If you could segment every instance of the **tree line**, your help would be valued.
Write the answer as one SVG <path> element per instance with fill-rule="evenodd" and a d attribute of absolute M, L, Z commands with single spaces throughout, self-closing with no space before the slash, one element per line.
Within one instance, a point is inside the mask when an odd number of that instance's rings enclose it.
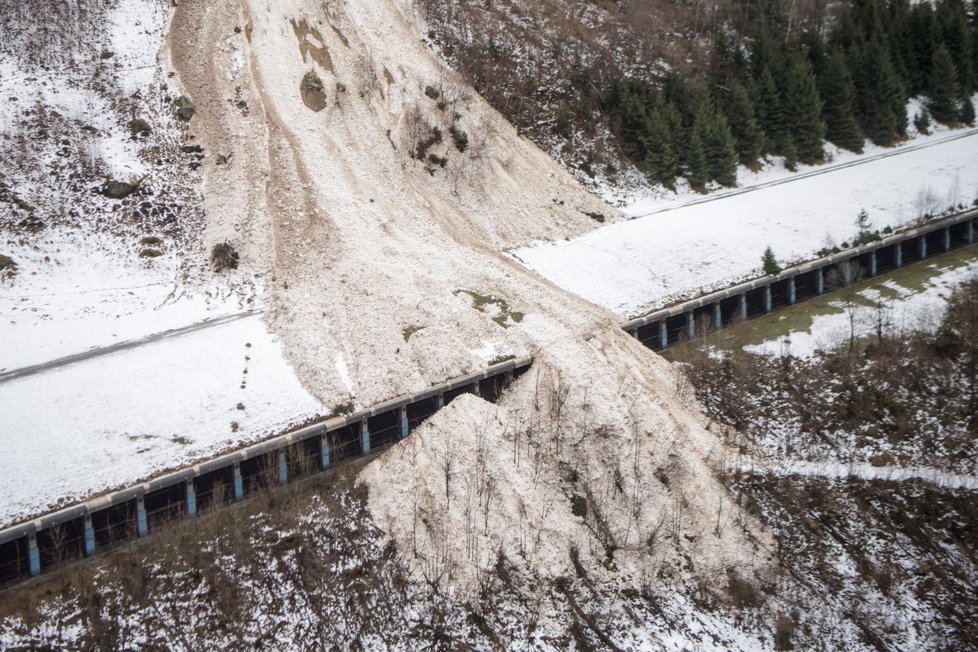
<path fill-rule="evenodd" d="M 946 125 L 974 124 L 975 112 L 971 97 L 978 85 L 978 0 L 967 7 L 962 0 L 942 0 L 913 4 L 908 0 L 855 0 L 839 14 L 831 29 L 820 32 L 813 29 L 789 38 L 759 19 L 746 37 L 717 34 L 710 63 L 691 79 L 672 72 L 654 86 L 645 80 L 616 77 L 605 81 L 598 107 L 607 115 L 625 155 L 653 180 L 669 185 L 682 176 L 696 189 L 714 181 L 722 185 L 735 185 L 737 164 L 751 166 L 767 155 L 783 156 L 788 167 L 822 161 L 826 141 L 853 152 L 861 152 L 866 139 L 883 146 L 892 145 L 908 135 L 907 102 L 912 97 L 923 97 L 925 110 L 913 118 L 918 130 L 926 132 L 932 119 Z M 572 83 L 581 89 L 596 82 L 583 66 L 574 73 Z"/>

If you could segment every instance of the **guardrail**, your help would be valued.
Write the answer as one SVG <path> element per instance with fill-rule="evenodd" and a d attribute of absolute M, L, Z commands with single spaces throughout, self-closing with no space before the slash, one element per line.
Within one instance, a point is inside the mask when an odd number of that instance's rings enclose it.
<path fill-rule="evenodd" d="M 785 269 L 778 274 L 751 280 L 674 305 L 625 322 L 621 327 L 650 348 L 660 351 L 709 331 L 714 331 L 826 293 L 832 289 L 827 283 L 835 272 L 850 281 L 859 276 L 867 278 L 974 243 L 978 210 L 970 210 L 952 216 L 932 221 L 915 228 L 888 236 L 876 241 Z"/>
<path fill-rule="evenodd" d="M 203 510 L 242 500 L 268 486 L 283 485 L 295 479 L 330 470 L 348 460 L 359 459 L 408 436 L 414 428 L 462 393 L 473 393 L 495 403 L 504 388 L 533 364 L 530 357 L 507 360 L 445 383 L 344 416 L 334 417 L 123 489 L 114 491 L 0 530 L 0 587 L 29 579 L 72 560 L 92 556 L 131 539 L 144 537 L 175 520 L 194 517 Z"/>

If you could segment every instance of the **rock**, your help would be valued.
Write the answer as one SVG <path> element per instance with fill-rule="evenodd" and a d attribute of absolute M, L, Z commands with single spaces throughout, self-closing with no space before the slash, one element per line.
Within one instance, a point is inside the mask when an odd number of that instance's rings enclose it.
<path fill-rule="evenodd" d="M 303 101 L 308 108 L 316 112 L 322 111 L 326 106 L 326 96 L 323 91 L 324 85 L 317 75 L 311 71 L 305 74 L 300 85 L 300 94 Z"/>
<path fill-rule="evenodd" d="M 441 93 L 437 89 L 430 85 L 425 87 L 424 92 L 426 96 L 434 100 L 436 100 L 440 97 Z"/>
<path fill-rule="evenodd" d="M 176 101 L 177 113 L 178 118 L 185 121 L 189 121 L 195 116 L 196 108 L 190 98 L 185 95 L 181 95 Z"/>
<path fill-rule="evenodd" d="M 140 118 L 135 118 L 128 123 L 128 128 L 133 138 L 151 133 L 152 129 L 147 121 Z"/>
<path fill-rule="evenodd" d="M 107 181 L 99 191 L 105 196 L 111 199 L 115 199 L 119 200 L 129 196 L 139 187 L 138 184 L 134 184 L 125 182 L 113 181 Z"/>
<path fill-rule="evenodd" d="M 186 154 L 202 154 L 203 150 L 202 146 L 198 145 L 185 145 L 180 147 L 181 151 Z"/>
<path fill-rule="evenodd" d="M 145 248 L 140 252 L 139 257 L 142 258 L 154 258 L 162 256 L 163 254 L 160 250 L 152 248 Z"/>

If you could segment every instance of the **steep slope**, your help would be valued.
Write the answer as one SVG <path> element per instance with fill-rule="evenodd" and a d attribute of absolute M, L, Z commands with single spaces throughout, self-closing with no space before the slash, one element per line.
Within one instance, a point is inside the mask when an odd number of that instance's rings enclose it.
<path fill-rule="evenodd" d="M 614 317 L 536 277 L 502 254 L 501 248 L 535 239 L 574 235 L 595 226 L 586 213 L 612 213 L 535 147 L 522 138 L 425 48 L 406 5 L 392 0 L 323 4 L 294 0 L 270 6 L 214 0 L 177 6 L 168 39 L 170 57 L 181 83 L 199 108 L 192 130 L 209 152 L 230 152 L 231 166 L 204 160 L 205 194 L 209 194 L 208 231 L 230 233 L 245 265 L 271 265 L 271 320 L 303 382 L 323 401 L 369 404 L 466 370 L 489 356 L 530 352 L 538 358 L 539 377 L 522 383 L 507 403 L 506 430 L 531 437 L 552 499 L 569 511 L 575 482 L 585 483 L 590 510 L 572 526 L 582 540 L 550 532 L 544 522 L 528 521 L 529 530 L 566 553 L 572 546 L 587 546 L 590 561 L 619 557 L 630 565 L 686 557 L 679 574 L 719 572 L 730 565 L 750 566 L 768 561 L 747 532 L 751 522 L 738 518 L 736 527 L 713 528 L 729 501 L 711 469 L 724 453 L 693 408 L 677 394 L 671 369 L 617 329 Z M 405 553 L 411 513 L 395 507 L 404 486 L 388 479 L 409 474 L 422 484 L 437 481 L 430 461 L 400 469 L 386 461 L 365 476 L 376 499 L 371 503 Z M 443 426 L 440 447 L 451 438 L 473 443 L 479 434 L 464 423 Z M 644 554 L 645 545 L 666 521 L 673 524 L 654 558 Z M 456 547 L 452 527 L 432 534 L 434 550 Z M 523 470 L 503 469 L 498 483 L 515 483 Z M 467 134 L 469 148 L 456 147 L 453 131 Z M 257 215 L 266 225 L 250 227 L 248 215 Z M 448 519 L 459 518 L 458 506 L 446 511 Z M 505 518 L 490 526 L 506 529 Z M 473 569 L 486 562 L 470 558 Z M 396 446 L 390 460 L 404 453 Z"/>

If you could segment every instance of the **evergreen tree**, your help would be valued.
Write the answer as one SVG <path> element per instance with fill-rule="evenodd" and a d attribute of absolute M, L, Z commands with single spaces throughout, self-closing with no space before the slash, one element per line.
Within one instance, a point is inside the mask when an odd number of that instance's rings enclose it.
<path fill-rule="evenodd" d="M 786 121 L 782 101 L 778 87 L 770 68 L 766 67 L 761 71 L 756 88 L 757 97 L 754 103 L 758 121 L 766 137 L 764 151 L 771 152 L 782 152 L 786 135 Z"/>
<path fill-rule="evenodd" d="M 736 142 L 737 155 L 740 163 L 746 165 L 754 163 L 760 156 L 763 148 L 764 136 L 756 116 L 755 111 L 748 92 L 740 81 L 733 81 L 726 112 L 731 132 Z"/>
<path fill-rule="evenodd" d="M 909 45 L 909 57 L 907 64 L 909 90 L 912 95 L 918 95 L 924 93 L 927 89 L 930 76 L 930 69 L 935 47 L 935 25 L 932 6 L 927 1 L 914 6 L 910 16 Z"/>
<path fill-rule="evenodd" d="M 825 135 L 825 125 L 821 118 L 822 102 L 817 89 L 815 77 L 807 60 L 800 56 L 795 58 L 789 70 L 786 91 L 785 111 L 799 160 L 805 163 L 812 163 L 824 156 L 823 139 Z"/>
<path fill-rule="evenodd" d="M 860 74 L 855 81 L 860 110 L 859 115 L 861 127 L 866 135 L 877 145 L 891 145 L 901 133 L 905 133 L 906 121 L 905 98 L 899 81 L 890 61 L 887 49 L 878 38 L 866 44 L 865 52 L 860 55 L 862 62 Z"/>
<path fill-rule="evenodd" d="M 663 114 L 661 108 L 657 106 L 650 113 L 642 140 L 643 148 L 645 152 L 644 165 L 647 174 L 656 181 L 669 182 L 678 174 L 679 157 L 675 149 L 674 141 L 669 124 Z"/>
<path fill-rule="evenodd" d="M 710 179 L 710 162 L 709 155 L 711 108 L 708 102 L 702 101 L 697 110 L 691 127 L 689 131 L 689 146 L 687 152 L 687 179 L 693 188 L 702 189 Z"/>
<path fill-rule="evenodd" d="M 974 126 L 976 118 L 974 105 L 970 97 L 965 97 L 961 104 L 960 122 L 970 126 Z"/>
<path fill-rule="evenodd" d="M 707 149 L 707 157 L 709 173 L 712 179 L 724 186 L 735 186 L 737 181 L 736 173 L 738 159 L 733 137 L 726 118 L 722 115 L 715 115 L 711 121 L 708 132 Z"/>
<path fill-rule="evenodd" d="M 957 78 L 957 72 L 948 49 L 942 45 L 935 52 L 932 67 L 928 101 L 927 105 L 932 117 L 937 121 L 946 124 L 956 123 L 960 116 L 960 108 L 959 99 L 961 95 Z"/>
<path fill-rule="evenodd" d="M 844 53 L 841 49 L 835 49 L 827 60 L 819 81 L 821 96 L 824 102 L 823 113 L 826 129 L 826 138 L 838 146 L 859 153 L 863 150 L 863 138 L 854 114 L 855 100 L 855 91 Z"/>
<path fill-rule="evenodd" d="M 765 250 L 762 256 L 762 270 L 765 275 L 776 275 L 782 270 L 778 262 L 772 249 L 769 245 Z"/>
<path fill-rule="evenodd" d="M 797 167 L 798 159 L 797 149 L 796 149 L 793 138 L 789 135 L 786 138 L 783 149 L 784 163 L 786 168 L 791 171 L 795 171 Z"/>
<path fill-rule="evenodd" d="M 958 83 L 964 95 L 969 96 L 973 88 L 972 47 L 971 32 L 964 5 L 960 0 L 941 0 L 937 6 L 937 21 L 940 27 L 940 39 L 950 54 L 958 74 Z"/>

